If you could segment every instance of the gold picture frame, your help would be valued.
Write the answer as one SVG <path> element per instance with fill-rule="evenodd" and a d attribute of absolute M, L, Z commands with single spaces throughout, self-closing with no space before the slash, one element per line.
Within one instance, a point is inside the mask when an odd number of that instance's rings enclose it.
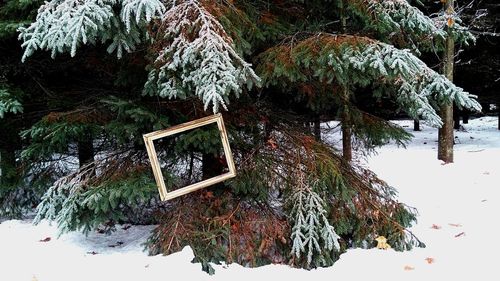
<path fill-rule="evenodd" d="M 161 200 L 164 201 L 172 199 L 195 191 L 223 181 L 236 176 L 236 171 L 222 115 L 220 113 L 212 116 L 209 116 L 181 124 L 166 129 L 144 134 L 143 137 L 151 164 L 154 176 L 158 187 Z M 220 135 L 229 172 L 180 188 L 170 192 L 167 191 L 155 148 L 153 141 L 159 139 L 193 129 L 208 125 L 213 123 L 217 123 Z"/>

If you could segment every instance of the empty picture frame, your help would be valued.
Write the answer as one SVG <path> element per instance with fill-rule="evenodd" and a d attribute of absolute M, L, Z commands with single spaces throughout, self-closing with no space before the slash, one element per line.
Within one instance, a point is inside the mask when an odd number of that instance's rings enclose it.
<path fill-rule="evenodd" d="M 236 176 L 236 171 L 226 131 L 221 114 L 214 114 L 216 115 L 206 117 L 181 124 L 166 129 L 153 132 L 143 135 L 144 140 L 156 182 L 158 187 L 161 200 L 164 201 L 172 199 L 215 184 Z M 208 125 L 213 123 L 217 123 L 220 135 L 229 172 L 177 189 L 173 191 L 168 192 L 166 188 L 165 183 L 153 141 L 159 139 L 193 129 Z"/>

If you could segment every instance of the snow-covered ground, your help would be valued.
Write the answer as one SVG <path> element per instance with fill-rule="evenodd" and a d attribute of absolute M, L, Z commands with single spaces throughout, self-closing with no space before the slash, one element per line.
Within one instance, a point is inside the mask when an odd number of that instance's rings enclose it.
<path fill-rule="evenodd" d="M 213 265 L 217 272 L 212 277 L 203 272 L 199 264 L 190 263 L 193 257 L 192 251 L 187 247 L 181 252 L 168 256 L 148 256 L 143 251 L 144 242 L 153 226 L 123 226 L 111 235 L 94 233 L 86 237 L 79 233 L 66 234 L 57 239 L 57 229 L 45 222 L 37 226 L 31 225 L 30 221 L 5 221 L 0 224 L 0 280 L 10 281 L 21 280 L 59 281 L 74 280 L 167 280 L 180 277 L 186 280 L 283 280 L 339 280 L 343 279 L 400 280 L 500 280 L 499 252 L 500 245 L 496 238 L 500 231 L 500 131 L 496 130 L 497 119 L 490 116 L 472 120 L 464 126 L 467 131 L 456 132 L 455 164 L 444 165 L 436 159 L 437 140 L 437 130 L 423 125 L 421 132 L 414 132 L 415 137 L 406 150 L 389 145 L 378 150 L 378 154 L 368 159 L 368 166 L 389 183 L 398 188 L 401 201 L 418 208 L 420 214 L 418 224 L 411 229 L 428 246 L 407 252 L 396 252 L 392 250 L 354 249 L 347 251 L 334 266 L 310 271 L 290 268 L 282 265 L 271 265 L 258 268 L 244 268 L 236 264 L 227 265 Z M 411 131 L 413 121 L 396 121 Z"/>

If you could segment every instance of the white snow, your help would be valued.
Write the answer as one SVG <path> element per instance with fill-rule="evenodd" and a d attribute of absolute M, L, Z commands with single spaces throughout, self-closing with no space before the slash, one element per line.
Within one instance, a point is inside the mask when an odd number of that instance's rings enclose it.
<path fill-rule="evenodd" d="M 349 279 L 394 280 L 499 280 L 500 273 L 497 256 L 500 252 L 500 245 L 495 238 L 500 231 L 498 219 L 500 212 L 500 131 L 496 130 L 497 118 L 483 117 L 471 121 L 463 127 L 468 131 L 456 133 L 458 143 L 455 147 L 455 164 L 444 165 L 436 159 L 437 139 L 436 129 L 422 125 L 423 131 L 414 133 L 415 137 L 406 150 L 389 145 L 378 150 L 378 154 L 368 159 L 367 165 L 390 184 L 397 187 L 401 201 L 418 208 L 419 212 L 418 223 L 411 229 L 428 247 L 408 251 L 351 249 L 346 252 L 334 266 L 310 271 L 295 269 L 282 265 L 272 265 L 256 268 L 245 268 L 237 264 L 225 265 L 214 265 L 217 274 L 211 276 L 201 271 L 201 265 L 190 263 L 194 255 L 189 247 L 178 253 L 167 256 L 148 256 L 143 250 L 143 244 L 153 226 L 133 226 L 124 230 L 122 225 L 111 235 L 93 233 L 86 237 L 79 233 L 66 234 L 57 239 L 57 229 L 46 222 L 34 226 L 28 221 L 11 220 L 0 223 L 0 280 L 10 281 L 23 280 L 57 281 L 72 280 L 166 280 L 178 277 L 188 280 L 303 280 Z M 411 130 L 413 121 L 396 121 Z M 51 241 L 39 242 L 49 236 Z"/>

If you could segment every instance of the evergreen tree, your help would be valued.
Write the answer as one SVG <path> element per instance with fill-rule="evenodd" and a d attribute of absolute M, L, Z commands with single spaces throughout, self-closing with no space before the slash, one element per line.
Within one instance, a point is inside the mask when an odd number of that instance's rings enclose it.
<path fill-rule="evenodd" d="M 416 210 L 397 201 L 395 189 L 339 152 L 321 136 L 320 121 L 340 117 L 354 144 L 363 151 L 369 151 L 392 140 L 403 146 L 411 136 L 402 129 L 378 116 L 367 104 L 376 103 L 391 110 L 402 110 L 415 119 L 422 117 L 435 126 L 443 124 L 436 110 L 445 103 L 473 110 L 481 109 L 474 97 L 428 67 L 417 55 L 434 48 L 442 49 L 447 36 L 442 15 L 433 20 L 404 0 L 292 1 L 229 1 L 63 0 L 51 0 L 41 5 L 33 22 L 19 28 L 26 63 L 46 56 L 39 50 L 48 52 L 75 83 L 51 81 L 50 95 L 44 101 L 50 111 L 20 133 L 26 144 L 19 155 L 30 174 L 39 175 L 59 171 L 65 175 L 48 184 L 37 210 L 37 219 L 55 219 L 62 231 L 108 229 L 121 222 L 159 223 L 148 243 L 151 253 L 171 253 L 186 245 L 192 245 L 197 259 L 209 268 L 208 262 L 233 261 L 252 266 L 275 262 L 310 268 L 331 265 L 347 247 L 373 247 L 376 235 L 384 235 L 394 249 L 401 250 L 423 245 L 407 228 L 415 221 Z M 239 176 L 219 186 L 205 189 L 165 203 L 159 203 L 141 134 L 223 110 Z M 215 171 L 224 171 L 220 142 L 214 129 L 194 131 L 157 143 L 167 186 L 171 189 L 198 181 Z M 457 28 L 450 33 L 458 41 L 468 43 L 472 37 L 465 29 Z M 11 93 L 0 108 L 15 114 L 13 100 Z M 28 182 L 32 179 L 25 171 L 21 178 Z M 311 123 L 315 124 L 313 131 L 307 129 Z"/>

